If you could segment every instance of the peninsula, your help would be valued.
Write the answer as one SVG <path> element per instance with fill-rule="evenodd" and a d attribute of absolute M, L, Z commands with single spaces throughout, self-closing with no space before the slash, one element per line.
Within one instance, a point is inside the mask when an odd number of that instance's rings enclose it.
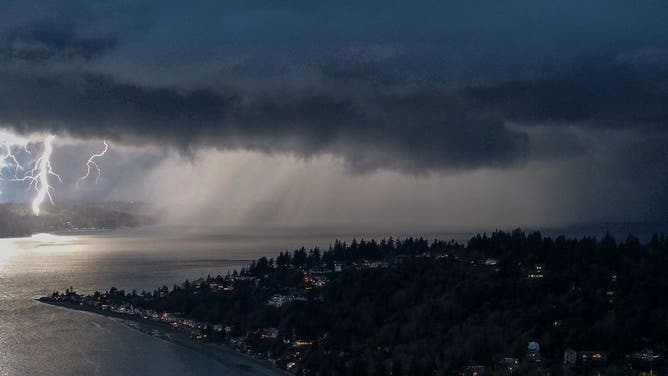
<path fill-rule="evenodd" d="M 42 302 L 127 319 L 141 326 L 153 325 L 167 332 L 177 332 L 191 338 L 190 342 L 219 344 L 298 375 L 418 375 L 529 374 L 533 375 L 592 374 L 614 375 L 665 372 L 664 358 L 668 353 L 668 327 L 665 323 L 668 303 L 664 298 L 668 285 L 668 239 L 657 234 L 644 244 L 632 235 L 620 242 L 611 237 L 570 239 L 562 236 L 553 238 L 518 230 L 473 236 L 467 243 L 419 238 L 337 241 L 326 250 L 303 248 L 279 254 L 275 259 L 260 258 L 241 270 L 141 292 L 112 289 L 83 296 L 71 289 L 41 298 Z"/>

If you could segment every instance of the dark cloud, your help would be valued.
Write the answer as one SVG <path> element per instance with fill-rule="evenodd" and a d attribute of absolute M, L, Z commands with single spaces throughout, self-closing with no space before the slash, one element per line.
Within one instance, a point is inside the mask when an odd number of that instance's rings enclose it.
<path fill-rule="evenodd" d="M 310 196 L 309 205 L 324 191 L 344 191 L 320 211 L 339 210 L 344 199 L 361 206 L 355 217 L 374 207 L 392 206 L 378 218 L 401 211 L 416 221 L 431 210 L 430 222 L 439 221 L 443 212 L 454 211 L 452 221 L 480 221 L 486 211 L 499 210 L 486 224 L 520 218 L 508 208 L 522 208 L 526 219 L 556 218 L 561 221 L 665 219 L 668 207 L 668 151 L 668 2 L 612 0 L 411 1 L 345 0 L 336 2 L 247 0 L 180 2 L 96 2 L 73 0 L 46 3 L 23 0 L 0 2 L 0 126 L 26 132 L 46 130 L 79 138 L 106 138 L 120 144 L 165 146 L 195 155 L 201 149 L 250 150 L 311 158 L 319 170 L 333 166 L 322 162 L 330 155 L 343 160 L 349 172 L 378 174 L 335 176 Z M 76 198 L 121 197 L 117 187 L 133 186 L 132 193 L 145 185 L 145 170 L 154 170 L 165 154 L 130 155 L 131 170 L 118 162 L 127 150 L 113 148 L 105 170 L 111 184 L 71 193 Z M 268 189 L 267 205 L 257 215 L 285 218 L 286 196 L 298 202 L 312 186 L 312 170 L 296 182 L 289 178 Z M 224 201 L 251 186 L 263 188 L 269 175 L 265 158 L 251 179 L 229 191 Z M 59 147 L 55 167 L 81 164 L 79 156 L 90 152 L 75 146 L 68 155 Z M 217 197 L 226 179 L 219 178 L 208 194 Z M 172 170 L 158 170 L 160 184 L 172 177 Z M 437 171 L 428 180 L 382 170 L 422 175 Z M 208 172 L 233 161 L 209 161 Z M 378 192 L 400 182 L 393 194 L 384 197 Z M 204 196 L 202 207 L 220 210 Z M 443 196 L 442 210 L 428 209 Z M 262 191 L 247 195 L 252 202 Z M 354 185 L 346 191 L 341 180 Z M 328 171 L 315 175 L 326 180 Z M 171 200 L 172 188 L 163 193 Z"/>
<path fill-rule="evenodd" d="M 507 119 L 531 124 L 540 123 L 575 123 L 606 128 L 613 127 L 625 127 L 637 125 L 654 125 L 664 128 L 668 122 L 668 65 L 659 70 L 648 72 L 640 72 L 629 64 L 608 64 L 601 66 L 580 67 L 564 74 L 555 74 L 530 81 L 514 81 L 491 87 L 477 87 L 469 90 L 470 96 L 497 109 Z"/>
<path fill-rule="evenodd" d="M 74 24 L 52 19 L 43 19 L 33 23 L 17 26 L 5 32 L 0 39 L 0 58 L 6 61 L 42 61 L 57 58 L 69 60 L 74 59 L 80 59 L 89 60 L 115 48 L 116 40 L 112 37 L 83 37 L 78 35 Z"/>
<path fill-rule="evenodd" d="M 175 90 L 146 88 L 115 82 L 107 77 L 96 75 L 53 77 L 20 76 L 14 75 L 0 75 L 0 111 L 3 121 L 26 133 L 44 130 L 83 138 L 102 137 L 126 143 L 157 143 L 174 146 L 186 152 L 204 146 L 226 149 L 247 149 L 268 152 L 291 152 L 306 156 L 329 153 L 343 156 L 352 169 L 362 171 L 386 167 L 418 172 L 427 169 L 460 168 L 488 165 L 501 166 L 510 164 L 526 154 L 527 138 L 523 133 L 507 129 L 499 119 L 480 112 L 458 96 L 437 92 L 422 92 L 397 95 L 380 95 L 354 100 L 347 96 L 316 93 L 283 93 L 247 98 L 204 90 L 181 93 Z"/>
<path fill-rule="evenodd" d="M 159 143 L 190 151 L 202 147 L 287 152 L 303 156 L 332 154 L 343 157 L 350 169 L 360 172 L 385 168 L 413 172 L 507 166 L 533 159 L 585 152 L 587 145 L 570 137 L 558 139 L 544 150 L 536 150 L 526 130 L 511 127 L 514 123 L 605 129 L 622 128 L 665 131 L 668 75 L 659 52 L 667 48 L 666 5 L 661 2 L 630 5 L 624 1 L 562 2 L 535 1 L 491 2 L 440 2 L 423 0 L 415 3 L 363 1 L 329 3 L 250 1 L 205 2 L 186 7 L 169 1 L 153 8 L 150 4 L 95 5 L 73 1 L 30 16 L 30 6 L 13 2 L 4 13 L 21 16 L 0 30 L 0 53 L 7 65 L 0 70 L 0 122 L 25 132 L 46 129 L 79 137 L 104 137 L 127 143 Z"/>

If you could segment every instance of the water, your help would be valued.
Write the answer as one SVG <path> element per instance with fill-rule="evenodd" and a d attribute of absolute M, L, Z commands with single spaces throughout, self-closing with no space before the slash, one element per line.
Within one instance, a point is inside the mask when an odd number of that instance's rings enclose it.
<path fill-rule="evenodd" d="M 0 239 L 0 375 L 99 375 L 216 374 L 235 375 L 233 369 L 193 351 L 131 329 L 111 319 L 87 313 L 68 310 L 35 302 L 35 298 L 72 286 L 79 292 L 91 292 L 112 287 L 142 290 L 151 290 L 164 284 L 168 285 L 205 276 L 225 273 L 230 269 L 246 265 L 246 260 L 264 256 L 275 256 L 279 251 L 303 244 L 309 246 L 320 242 L 312 238 L 266 233 L 246 233 L 242 231 L 218 234 L 180 229 L 143 229 L 130 231 L 37 236 L 20 239 Z"/>

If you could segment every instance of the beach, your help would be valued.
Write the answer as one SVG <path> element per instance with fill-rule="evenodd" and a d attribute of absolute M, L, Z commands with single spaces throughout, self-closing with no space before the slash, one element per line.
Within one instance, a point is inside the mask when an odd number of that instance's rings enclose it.
<path fill-rule="evenodd" d="M 266 361 L 257 359 L 237 351 L 221 343 L 208 343 L 193 340 L 181 331 L 172 329 L 168 324 L 149 320 L 130 315 L 117 313 L 107 310 L 95 309 L 82 305 L 65 302 L 56 302 L 38 299 L 42 303 L 63 309 L 79 311 L 84 314 L 89 314 L 103 316 L 140 332 L 197 352 L 219 363 L 225 367 L 229 368 L 230 375 L 286 376 L 291 374 Z"/>

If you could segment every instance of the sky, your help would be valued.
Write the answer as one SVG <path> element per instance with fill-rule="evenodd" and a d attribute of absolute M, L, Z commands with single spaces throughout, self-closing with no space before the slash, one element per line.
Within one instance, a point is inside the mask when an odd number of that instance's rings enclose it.
<path fill-rule="evenodd" d="M 351 224 L 469 227 L 550 226 L 595 222 L 668 221 L 668 4 L 664 1 L 568 0 L 462 1 L 307 1 L 218 1 L 184 2 L 0 1 L 0 129 L 31 141 L 29 150 L 38 150 L 45 134 L 56 134 L 52 164 L 65 182 L 52 184 L 55 203 L 71 201 L 133 200 L 150 202 L 168 211 L 165 220 L 173 223 L 307 225 Z M 88 156 L 101 150 L 103 140 L 109 141 L 110 152 L 98 161 L 104 173 L 96 185 L 93 178 L 77 187 L 72 183 L 85 172 Z M 24 183 L 11 181 L 12 169 L 4 169 L 0 200 L 7 202 L 31 200 Z M 35 154 L 16 149 L 21 158 L 34 161 Z"/>

